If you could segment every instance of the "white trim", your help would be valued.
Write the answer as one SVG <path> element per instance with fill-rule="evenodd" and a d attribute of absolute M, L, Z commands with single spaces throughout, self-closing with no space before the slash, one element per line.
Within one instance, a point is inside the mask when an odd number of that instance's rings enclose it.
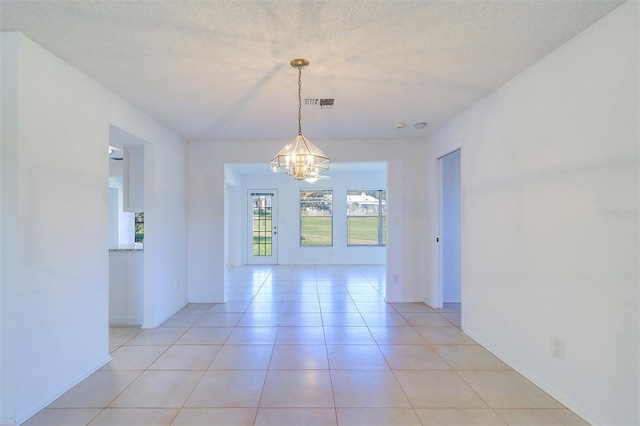
<path fill-rule="evenodd" d="M 155 322 L 150 325 L 147 324 L 149 323 L 144 323 L 139 327 L 142 329 L 154 329 L 158 327 L 171 317 L 176 313 L 183 308 L 180 308 L 174 312 L 165 316 L 165 317 Z M 185 303 L 185 305 L 183 307 L 187 305 Z"/>
<path fill-rule="evenodd" d="M 439 243 L 436 243 L 436 238 L 440 238 L 440 223 L 441 219 L 440 204 L 441 206 L 440 195 L 441 187 L 440 159 L 458 150 L 462 150 L 462 140 L 459 140 L 443 148 L 429 154 L 428 159 L 431 171 L 428 176 L 429 181 L 427 182 L 429 195 L 427 202 L 429 206 L 428 212 L 433 218 L 428 227 L 427 241 L 430 241 L 431 249 L 429 264 L 430 275 L 424 297 L 424 301 L 427 305 L 437 308 L 442 306 L 442 293 L 440 283 L 440 269 L 439 265 L 440 261 Z"/>
<path fill-rule="evenodd" d="M 442 242 L 441 240 L 443 232 L 442 228 L 443 224 L 442 216 L 443 200 L 442 188 L 443 184 L 442 173 L 442 160 L 447 156 L 456 152 L 460 151 L 461 155 L 461 211 L 463 202 L 462 185 L 462 152 L 461 143 L 458 142 L 440 151 L 432 157 L 436 174 L 435 180 L 436 184 L 434 201 L 436 204 L 434 208 L 435 215 L 435 228 L 433 228 L 434 235 L 431 236 L 434 247 L 432 258 L 432 263 L 434 267 L 432 273 L 432 281 L 434 284 L 431 290 L 431 297 L 432 307 L 439 309 L 443 307 L 442 259 Z M 461 253 L 461 288 L 462 284 L 462 251 Z M 461 230 L 461 241 L 463 241 L 463 228 Z M 461 212 L 461 228 L 462 228 L 462 210 Z"/>
<path fill-rule="evenodd" d="M 22 415 L 16 418 L 15 424 L 20 425 L 46 407 L 66 392 L 84 380 L 89 376 L 111 361 L 113 359 L 111 355 L 107 355 L 107 356 L 86 370 L 75 379 L 69 382 L 60 389 L 59 391 L 48 397 L 28 410 Z"/>
<path fill-rule="evenodd" d="M 440 240 L 442 232 L 442 189 L 443 185 L 442 172 L 442 157 L 435 158 L 435 165 L 436 177 L 435 179 L 436 185 L 434 201 L 435 205 L 434 209 L 435 213 L 435 226 L 434 230 L 435 235 L 432 235 L 433 253 L 432 258 L 433 272 L 432 270 L 433 280 L 433 286 L 431 290 L 432 298 L 432 307 L 438 309 L 443 308 L 443 298 L 442 294 L 443 290 L 442 281 L 442 253 Z"/>
<path fill-rule="evenodd" d="M 440 160 L 450 154 L 462 149 L 460 140 L 457 142 L 440 151 L 433 157 L 436 160 Z"/>
<path fill-rule="evenodd" d="M 142 322 L 140 316 L 114 316 L 116 317 L 111 317 L 109 322 L 109 326 L 141 326 Z"/>
<path fill-rule="evenodd" d="M 248 188 L 245 199 L 246 206 L 245 209 L 247 221 L 246 232 L 247 243 L 246 260 L 247 265 L 278 265 L 278 236 L 277 232 L 278 222 L 278 189 L 254 189 Z M 271 195 L 272 229 L 272 245 L 271 243 L 272 252 L 272 256 L 253 256 L 253 205 L 249 203 L 249 199 L 255 194 Z"/>

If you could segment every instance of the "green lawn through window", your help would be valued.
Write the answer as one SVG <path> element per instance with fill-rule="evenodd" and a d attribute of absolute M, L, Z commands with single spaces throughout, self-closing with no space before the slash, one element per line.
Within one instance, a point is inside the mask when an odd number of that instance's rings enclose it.
<path fill-rule="evenodd" d="M 270 210 L 260 209 L 254 208 L 253 225 L 253 256 L 272 256 L 272 219 Z"/>
<path fill-rule="evenodd" d="M 356 216 L 348 217 L 348 245 L 378 245 L 378 217 Z"/>
<path fill-rule="evenodd" d="M 301 245 L 332 245 L 332 216 L 301 216 Z"/>
<path fill-rule="evenodd" d="M 378 245 L 379 220 L 378 216 L 351 216 L 347 218 L 348 234 L 348 245 Z M 386 246 L 386 216 L 383 216 L 383 239 L 382 244 Z"/>

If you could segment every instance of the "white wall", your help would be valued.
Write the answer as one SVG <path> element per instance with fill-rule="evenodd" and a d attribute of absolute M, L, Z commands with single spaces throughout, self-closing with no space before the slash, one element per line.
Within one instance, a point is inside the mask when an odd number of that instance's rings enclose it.
<path fill-rule="evenodd" d="M 117 219 L 118 226 L 117 231 L 117 235 L 115 236 L 116 244 L 109 248 L 117 248 L 118 246 L 129 245 L 133 245 L 135 238 L 135 214 L 130 212 L 125 212 L 123 209 L 124 202 L 123 197 L 123 176 L 109 176 L 109 187 L 117 190 Z M 110 235 L 110 240 L 112 239 Z"/>
<path fill-rule="evenodd" d="M 17 284 L 18 276 L 16 244 L 18 231 L 18 212 L 16 207 L 18 202 L 18 186 L 16 180 L 18 172 L 18 152 L 16 140 L 18 136 L 17 121 L 17 109 L 18 87 L 14 84 L 18 75 L 18 68 L 16 64 L 19 50 L 13 45 L 13 40 L 0 34 L 0 378 L 0 424 L 11 424 L 15 422 L 16 388 L 16 379 L 17 333 L 15 321 L 17 314 Z"/>
<path fill-rule="evenodd" d="M 186 274 L 185 145 L 182 139 L 50 53 L 18 33 L 1 33 L 2 53 L 2 256 L 1 263 L 2 325 L 0 374 L 2 378 L 1 417 L 5 423 L 22 422 L 110 359 L 108 351 L 108 162 L 106 153 L 112 124 L 138 135 L 152 145 L 148 214 L 145 274 L 151 281 L 150 297 L 154 304 L 148 323 L 156 324 L 186 303 Z"/>
<path fill-rule="evenodd" d="M 110 183 L 108 197 L 108 248 L 116 248 L 118 245 L 118 219 L 119 215 L 118 210 L 118 188 L 114 187 L 112 187 Z"/>
<path fill-rule="evenodd" d="M 434 165 L 438 155 L 452 147 L 462 146 L 463 236 L 463 326 L 466 332 L 591 423 L 626 425 L 639 424 L 639 284 L 638 157 L 639 125 L 639 2 L 627 2 L 437 131 L 429 140 L 429 159 Z M 565 339 L 565 360 L 554 358 L 551 351 L 552 335 Z M 435 202 L 436 190 L 430 186 L 430 199 Z M 437 298 L 437 290 L 432 287 L 431 298 Z"/>
<path fill-rule="evenodd" d="M 225 233 L 224 254 L 224 265 L 238 266 L 246 263 L 245 257 L 242 252 L 244 238 L 242 224 L 244 217 L 243 213 L 245 208 L 243 202 L 243 197 L 241 188 L 242 176 L 231 168 L 225 165 L 225 192 L 224 203 L 225 207 L 224 224 Z"/>
<path fill-rule="evenodd" d="M 459 150 L 442 158 L 441 162 L 442 178 L 441 241 L 441 251 L 442 261 L 441 266 L 442 280 L 443 302 L 461 302 L 461 296 L 461 179 L 461 155 Z"/>
<path fill-rule="evenodd" d="M 416 235 L 426 235 L 427 202 L 422 195 L 425 191 L 426 173 L 423 167 L 423 160 L 426 156 L 426 142 L 418 140 L 394 140 L 392 144 L 385 140 L 360 140 L 340 141 L 313 141 L 336 162 L 387 161 L 388 226 L 387 259 L 387 300 L 392 301 L 423 301 L 425 296 L 426 250 L 424 244 L 416 244 Z M 189 221 L 189 302 L 220 302 L 224 300 L 223 284 L 225 240 L 224 215 L 225 177 L 224 163 L 249 163 L 268 162 L 286 141 L 259 141 L 213 142 L 188 142 Z M 293 262 L 312 263 L 311 251 L 320 248 L 304 248 L 310 251 L 285 253 L 285 258 Z M 285 218 L 280 227 L 299 226 Z M 278 188 L 271 183 L 262 179 L 261 184 L 271 188 Z M 271 179 L 293 179 L 284 175 L 274 175 Z M 296 238 L 294 249 L 299 245 Z M 340 260 L 334 253 L 333 259 Z"/>

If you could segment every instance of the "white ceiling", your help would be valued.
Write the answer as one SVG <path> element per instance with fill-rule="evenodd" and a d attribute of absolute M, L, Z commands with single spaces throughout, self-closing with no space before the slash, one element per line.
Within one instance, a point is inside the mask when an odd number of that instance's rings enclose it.
<path fill-rule="evenodd" d="M 0 30 L 19 31 L 189 140 L 290 139 L 297 131 L 297 73 L 288 62 L 300 56 L 312 62 L 303 72 L 303 98 L 336 98 L 334 108 L 303 107 L 303 133 L 312 140 L 355 138 L 422 138 L 573 37 L 621 3 L 612 1 L 355 1 L 0 1 Z M 427 121 L 428 127 L 419 131 L 412 124 Z M 408 123 L 404 129 L 393 129 L 396 122 Z"/>

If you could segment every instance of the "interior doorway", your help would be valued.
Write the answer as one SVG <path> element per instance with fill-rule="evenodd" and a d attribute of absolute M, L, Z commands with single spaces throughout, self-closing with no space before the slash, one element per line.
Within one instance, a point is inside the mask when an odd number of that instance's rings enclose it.
<path fill-rule="evenodd" d="M 277 264 L 278 260 L 277 255 L 278 251 L 277 246 L 278 239 L 277 224 L 277 190 L 262 191 L 248 190 L 248 208 L 248 264 Z"/>
<path fill-rule="evenodd" d="M 143 249 L 144 225 L 145 153 L 148 149 L 148 144 L 141 138 L 110 124 L 109 133 L 109 181 L 109 209 L 108 214 L 109 232 L 109 279 L 109 326 L 142 326 L 154 322 L 144 316 L 145 299 L 154 295 L 150 292 L 145 292 L 145 282 L 144 278 L 145 258 Z"/>
<path fill-rule="evenodd" d="M 461 189 L 461 151 L 457 150 L 439 158 L 440 168 L 440 242 L 439 246 L 440 254 L 440 291 L 442 305 L 445 307 L 462 303 L 461 256 L 462 222 Z"/>

